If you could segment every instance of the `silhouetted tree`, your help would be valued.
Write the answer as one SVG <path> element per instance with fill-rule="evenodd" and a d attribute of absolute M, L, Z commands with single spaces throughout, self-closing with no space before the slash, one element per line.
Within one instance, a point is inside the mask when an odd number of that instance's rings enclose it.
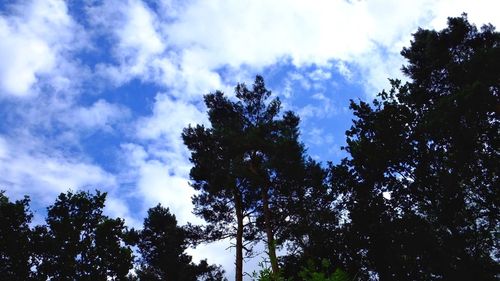
<path fill-rule="evenodd" d="M 277 245 L 285 241 L 284 231 L 293 220 L 292 208 L 297 198 L 302 199 L 307 192 L 304 183 L 306 175 L 306 164 L 304 147 L 299 141 L 299 118 L 291 111 L 285 112 L 279 119 L 278 115 L 281 108 L 279 100 L 275 99 L 266 104 L 266 100 L 271 96 L 271 92 L 266 89 L 262 77 L 257 76 L 252 90 L 247 89 L 245 85 L 241 84 L 236 87 L 236 97 L 241 101 L 242 109 L 246 125 L 241 140 L 244 144 L 245 169 L 243 175 L 248 182 L 250 188 L 255 194 L 256 217 L 257 227 L 265 233 L 265 240 L 272 270 L 275 276 L 279 271 L 276 250 Z"/>
<path fill-rule="evenodd" d="M 327 183 L 329 176 L 326 169 L 316 162 L 310 160 L 306 162 L 305 174 L 303 174 L 302 188 L 298 189 L 289 197 L 284 209 L 287 215 L 279 236 L 281 240 L 287 247 L 287 255 L 282 257 L 283 271 L 283 277 L 295 280 L 302 280 L 300 275 L 305 266 L 309 266 L 309 269 L 328 274 L 333 274 L 340 263 L 340 256 L 345 254 L 344 244 L 339 239 L 338 232 L 343 209 L 336 203 L 338 199 L 335 193 Z M 326 268 L 322 266 L 325 261 L 332 265 Z"/>
<path fill-rule="evenodd" d="M 31 268 L 32 264 L 30 258 L 32 254 L 31 231 L 28 224 L 31 222 L 32 215 L 29 209 L 29 200 L 26 196 L 24 199 L 11 202 L 2 190 L 0 193 L 0 280 L 28 280 L 31 276 Z"/>
<path fill-rule="evenodd" d="M 132 266 L 133 258 L 131 249 L 124 245 L 125 229 L 122 219 L 112 219 L 102 214 L 105 202 L 106 194 L 97 191 L 95 195 L 85 192 L 69 193 L 61 193 L 54 204 L 48 208 L 48 213 L 45 226 L 38 226 L 35 230 L 38 236 L 36 241 L 37 279 L 42 280 L 124 280 Z"/>
<path fill-rule="evenodd" d="M 244 218 L 249 216 L 250 204 L 248 191 L 246 187 L 246 183 L 239 175 L 243 165 L 243 153 L 238 137 L 241 133 L 243 122 L 237 108 L 220 92 L 205 96 L 205 102 L 209 110 L 209 118 L 212 124 L 212 128 L 206 128 L 202 125 L 186 128 L 183 133 L 183 141 L 192 152 L 190 160 L 194 165 L 190 173 L 193 188 L 200 193 L 193 197 L 194 213 L 203 218 L 208 224 L 197 238 L 202 238 L 206 241 L 213 241 L 233 237 L 236 241 L 235 281 L 242 281 L 243 275 L 243 244 L 244 228 Z"/>
<path fill-rule="evenodd" d="M 140 265 L 137 271 L 137 276 L 139 280 L 167 280 L 190 281 L 202 280 L 213 281 L 219 281 L 224 280 L 223 271 L 218 266 L 210 265 L 204 260 L 198 264 L 194 264 L 191 257 L 185 253 L 188 245 L 186 230 L 178 226 L 175 216 L 170 214 L 169 210 L 159 205 L 148 210 L 148 217 L 144 220 L 144 226 L 142 230 L 138 231 L 137 244 L 140 255 L 141 253 Z"/>
<path fill-rule="evenodd" d="M 343 259 L 344 267 L 351 269 L 358 268 L 363 279 L 397 280 L 497 280 L 499 269 L 498 262 L 499 208 L 500 140 L 499 99 L 500 79 L 500 36 L 490 24 L 479 31 L 463 17 L 449 19 L 447 28 L 441 31 L 417 30 L 410 47 L 403 50 L 402 54 L 409 62 L 402 70 L 411 81 L 405 84 L 393 79 L 391 91 L 382 92 L 372 105 L 364 102 L 351 102 L 351 108 L 357 118 L 347 133 L 347 151 L 351 155 L 339 165 L 331 168 L 333 189 L 338 191 L 348 215 L 339 238 L 345 244 L 347 254 Z"/>
<path fill-rule="evenodd" d="M 278 226 L 286 216 L 282 210 L 287 198 L 302 179 L 304 167 L 304 148 L 298 140 L 298 128 L 299 118 L 288 111 L 279 119 L 280 103 L 278 99 L 268 100 L 271 94 L 265 87 L 263 78 L 257 75 L 251 91 L 243 84 L 238 84 L 235 90 L 237 101 L 231 101 L 220 92 L 204 96 L 212 128 L 206 128 L 202 125 L 185 128 L 183 135 L 184 142 L 192 152 L 191 160 L 194 165 L 191 171 L 192 186 L 201 193 L 193 198 L 196 214 L 203 217 L 209 224 L 207 234 L 211 239 L 236 238 L 236 280 L 242 280 L 242 267 L 244 240 L 251 243 L 259 239 L 257 229 L 264 233 L 273 273 L 278 271 L 275 236 Z"/>

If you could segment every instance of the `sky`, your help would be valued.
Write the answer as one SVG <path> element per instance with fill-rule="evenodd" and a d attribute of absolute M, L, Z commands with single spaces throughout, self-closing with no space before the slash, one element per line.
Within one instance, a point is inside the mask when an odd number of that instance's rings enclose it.
<path fill-rule="evenodd" d="M 273 95 L 281 99 L 284 110 L 294 110 L 301 118 L 301 140 L 306 145 L 308 154 L 319 161 L 335 163 L 347 155 L 340 148 L 346 143 L 344 134 L 351 124 L 352 115 L 348 107 L 350 99 L 371 101 L 381 89 L 388 89 L 388 78 L 403 78 L 400 69 L 405 62 L 400 55 L 402 48 L 410 45 L 411 35 L 419 28 L 440 29 L 446 27 L 446 18 L 466 12 L 470 21 L 479 26 L 489 23 L 500 27 L 500 2 L 493 0 L 303 0 L 126 0 L 86 1 L 30 0 L 18 1 L 2 0 L 0 4 L 0 187 L 12 200 L 30 195 L 36 222 L 43 222 L 45 207 L 53 203 L 58 194 L 70 190 L 100 190 L 108 193 L 106 214 L 123 218 L 128 226 L 140 227 L 148 209 L 160 203 L 175 214 L 180 224 L 203 222 L 192 214 L 191 196 L 195 193 L 189 185 L 189 154 L 180 137 L 182 130 L 190 124 L 208 124 L 202 96 L 219 89 L 234 98 L 234 86 L 241 81 L 251 86 L 256 74 L 262 75 Z M 228 250 L 229 240 L 189 250 L 195 259 L 208 258 L 209 262 L 223 265 L 231 280 L 234 270 L 233 252 Z M 256 258 L 246 264 L 245 271 L 252 272 L 260 259 Z"/>

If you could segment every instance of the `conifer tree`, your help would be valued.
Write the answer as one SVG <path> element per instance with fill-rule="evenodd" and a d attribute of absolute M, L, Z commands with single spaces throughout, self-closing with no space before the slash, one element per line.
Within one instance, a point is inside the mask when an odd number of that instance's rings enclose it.
<path fill-rule="evenodd" d="M 349 254 L 343 261 L 346 268 L 358 268 L 366 280 L 374 276 L 382 280 L 497 280 L 499 270 L 498 261 L 499 207 L 500 203 L 499 184 L 500 154 L 498 150 L 500 126 L 499 112 L 500 96 L 500 36 L 490 24 L 479 29 L 469 23 L 466 16 L 448 19 L 448 27 L 440 31 L 419 29 L 415 34 L 411 46 L 401 52 L 409 63 L 402 68 L 410 81 L 405 83 L 393 79 L 390 92 L 382 92 L 372 105 L 365 102 L 350 102 L 356 119 L 347 134 L 347 152 L 351 155 L 339 165 L 332 168 L 332 189 L 338 191 L 348 214 L 348 221 L 342 226 L 343 232 L 338 238 L 346 243 Z"/>
<path fill-rule="evenodd" d="M 193 198 L 195 205 L 195 213 L 201 216 L 209 223 L 206 233 L 212 239 L 220 239 L 230 237 L 236 239 L 236 280 L 242 280 L 243 249 L 250 243 L 264 239 L 274 275 L 279 271 L 276 253 L 276 233 L 285 216 L 280 204 L 285 204 L 287 194 L 293 194 L 292 190 L 299 185 L 305 162 L 303 145 L 298 141 L 298 130 L 299 118 L 291 112 L 286 112 L 280 117 L 280 101 L 276 99 L 268 100 L 272 93 L 265 88 L 263 77 L 257 76 L 251 90 L 244 84 L 238 84 L 235 91 L 237 101 L 231 101 L 220 92 L 204 96 L 211 128 L 201 125 L 185 128 L 183 135 L 184 142 L 191 151 L 191 160 L 194 165 L 191 171 L 192 186 L 201 193 Z"/>

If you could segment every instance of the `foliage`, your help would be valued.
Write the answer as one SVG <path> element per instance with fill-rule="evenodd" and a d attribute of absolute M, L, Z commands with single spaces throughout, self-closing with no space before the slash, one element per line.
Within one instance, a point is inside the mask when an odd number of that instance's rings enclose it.
<path fill-rule="evenodd" d="M 205 280 L 209 281 L 224 280 L 223 275 L 223 270 L 213 265 L 208 265 L 206 260 L 201 261 L 199 265 L 192 263 L 190 256 L 185 253 L 187 247 L 186 232 L 183 228 L 178 226 L 175 216 L 171 214 L 168 209 L 159 205 L 148 210 L 148 215 L 145 219 L 143 229 L 137 233 L 138 247 L 139 253 L 141 254 L 140 265 L 137 271 L 137 277 L 141 280 L 173 280 L 186 281 Z"/>
<path fill-rule="evenodd" d="M 190 174 L 193 188 L 200 192 L 193 197 L 194 213 L 204 219 L 208 224 L 203 228 L 199 228 L 195 233 L 195 239 L 209 242 L 226 238 L 234 238 L 236 242 L 236 280 L 241 281 L 243 274 L 243 249 L 252 250 L 244 246 L 244 237 L 250 242 L 255 239 L 255 231 L 251 224 L 244 227 L 243 220 L 249 218 L 254 196 L 247 187 L 247 183 L 241 176 L 244 163 L 244 157 L 243 142 L 239 138 L 243 133 L 244 121 L 240 108 L 229 100 L 220 92 L 205 96 L 205 103 L 208 109 L 209 120 L 212 124 L 212 128 L 206 128 L 202 125 L 185 128 L 182 136 L 185 144 L 191 152 L 191 161 L 193 165 Z"/>
<path fill-rule="evenodd" d="M 30 259 L 31 255 L 32 242 L 29 224 L 33 215 L 29 211 L 29 198 L 25 198 L 11 203 L 2 190 L 0 193 L 0 274 L 1 278 L 11 280 L 28 280 L 31 274 L 31 269 L 32 264 Z"/>
<path fill-rule="evenodd" d="M 329 261 L 325 259 L 321 261 L 319 268 L 312 260 L 307 261 L 307 266 L 302 266 L 297 276 L 292 278 L 286 278 L 281 274 L 275 275 L 270 269 L 265 262 L 259 263 L 261 270 L 253 273 L 253 279 L 259 281 L 290 281 L 294 280 L 307 281 L 353 281 L 353 279 L 345 272 L 339 268 L 335 269 L 333 272 Z"/>
<path fill-rule="evenodd" d="M 250 244 L 263 239 L 259 236 L 264 234 L 273 271 L 278 272 L 278 263 L 276 255 L 275 235 L 288 213 L 283 206 L 287 204 L 289 195 L 299 186 L 303 179 L 304 160 L 302 144 L 298 140 L 298 127 L 299 119 L 292 112 L 286 112 L 279 119 L 280 103 L 278 99 L 269 100 L 271 92 L 265 88 L 263 77 L 257 76 L 251 90 L 243 84 L 238 84 L 235 90 L 237 101 L 231 101 L 220 92 L 206 95 L 205 98 L 211 129 L 201 125 L 186 128 L 183 133 L 184 142 L 191 151 L 191 161 L 194 165 L 191 171 L 192 186 L 201 193 L 193 197 L 196 214 L 204 218 L 209 223 L 202 235 L 209 241 L 230 237 L 236 239 L 236 269 L 237 280 L 242 280 L 242 249 L 251 254 Z"/>
<path fill-rule="evenodd" d="M 55 203 L 49 207 L 45 226 L 37 226 L 34 231 L 36 246 L 35 250 L 36 268 L 37 279 L 74 280 L 124 280 L 132 266 L 133 256 L 130 247 L 124 246 L 125 228 L 123 220 L 119 219 L 112 219 L 102 214 L 106 195 L 97 191 L 95 195 L 85 192 L 70 192 L 60 194 Z"/>
<path fill-rule="evenodd" d="M 302 269 L 299 275 L 302 281 L 352 281 L 353 279 L 345 272 L 339 268 L 335 269 L 330 275 L 328 272 L 331 271 L 331 266 L 329 260 L 321 260 L 321 266 L 318 270 L 315 266 L 314 268 L 314 263 L 310 262 L 308 267 Z"/>
<path fill-rule="evenodd" d="M 258 263 L 260 270 L 258 271 L 253 271 L 251 275 L 252 279 L 256 281 L 286 281 L 286 279 L 282 276 L 281 272 L 275 273 L 273 272 L 271 266 L 270 268 L 268 260 L 264 259 L 262 261 Z"/>
<path fill-rule="evenodd" d="M 109 218 L 103 214 L 106 194 L 98 191 L 94 194 L 81 191 L 76 193 L 70 192 L 59 194 L 55 203 L 49 207 L 45 225 L 29 226 L 32 215 L 29 209 L 29 197 L 11 203 L 4 193 L 0 191 L 0 280 L 154 280 L 219 281 L 226 280 L 221 266 L 209 265 L 205 259 L 196 264 L 191 262 L 191 257 L 184 253 L 188 245 L 186 239 L 188 235 L 187 230 L 178 226 L 174 215 L 160 205 L 150 209 L 144 223 L 144 230 L 138 231 L 125 229 L 123 220 Z M 136 274 L 130 274 L 134 262 L 130 245 L 137 245 L 141 257 L 138 261 Z"/>
<path fill-rule="evenodd" d="M 500 163 L 498 148 L 500 125 L 498 114 L 500 79 L 500 34 L 495 32 L 493 26 L 485 26 L 479 31 L 463 17 L 449 19 L 447 28 L 441 31 L 420 30 L 415 33 L 411 46 L 401 52 L 409 63 L 402 70 L 411 80 L 405 84 L 392 79 L 392 89 L 379 95 L 372 105 L 365 102 L 351 102 L 351 108 L 357 118 L 348 132 L 346 149 L 350 156 L 339 165 L 331 167 L 331 186 L 343 199 L 342 204 L 348 213 L 348 220 L 336 234 L 346 247 L 341 263 L 347 268 L 362 268 L 361 278 L 367 280 L 376 275 L 379 280 L 496 280 L 499 267 L 493 255 L 498 255 L 499 198 L 498 179 Z"/>

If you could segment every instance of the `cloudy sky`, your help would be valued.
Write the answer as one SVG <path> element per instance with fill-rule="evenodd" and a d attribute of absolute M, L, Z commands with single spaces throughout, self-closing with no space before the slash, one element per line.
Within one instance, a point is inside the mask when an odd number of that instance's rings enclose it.
<path fill-rule="evenodd" d="M 5 0 L 0 2 L 0 189 L 6 190 L 8 196 L 15 199 L 27 194 L 31 196 L 36 220 L 43 220 L 45 206 L 51 204 L 57 195 L 68 190 L 102 190 L 108 192 L 107 214 L 124 218 L 129 226 L 140 226 L 148 208 L 160 202 L 171 209 L 181 223 L 201 221 L 191 214 L 190 198 L 193 192 L 188 183 L 189 155 L 180 138 L 181 130 L 189 124 L 207 123 L 201 96 L 219 89 L 232 96 L 237 82 L 251 84 L 256 74 L 262 74 L 268 86 L 282 101 L 285 109 L 294 110 L 301 118 L 301 137 L 311 156 L 321 161 L 336 161 L 345 156 L 340 148 L 344 143 L 344 132 L 350 125 L 349 99 L 372 99 L 376 93 L 387 86 L 387 77 L 401 77 L 400 68 L 404 62 L 399 54 L 403 46 L 407 46 L 417 28 L 444 28 L 447 17 L 467 12 L 471 21 L 478 25 L 490 23 L 500 27 L 499 1 L 438 0 L 303 0 L 109 0 L 103 1 Z M 207 257 L 210 262 L 221 263 L 232 277 L 233 257 L 224 242 L 192 251 L 196 258 Z M 255 260 L 245 269 L 254 270 Z"/>

